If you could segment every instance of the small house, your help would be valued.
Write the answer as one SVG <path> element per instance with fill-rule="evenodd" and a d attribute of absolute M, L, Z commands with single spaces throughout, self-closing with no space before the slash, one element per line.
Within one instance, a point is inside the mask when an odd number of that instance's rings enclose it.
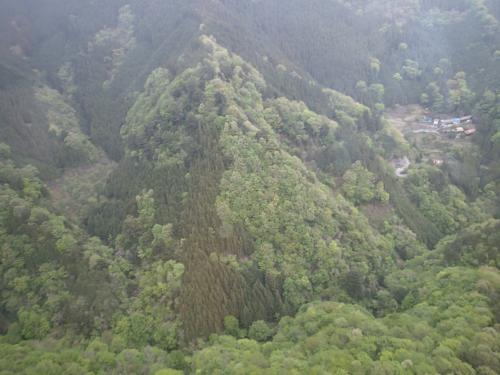
<path fill-rule="evenodd" d="M 463 133 L 464 132 L 464 128 L 462 127 L 457 127 L 455 130 L 455 132 L 459 133 Z"/>
<path fill-rule="evenodd" d="M 444 161 L 441 159 L 432 159 L 431 162 L 431 164 L 435 166 L 439 166 L 443 165 Z"/>
<path fill-rule="evenodd" d="M 473 134 L 477 131 L 476 130 L 475 128 L 471 128 L 466 130 L 465 129 L 464 134 L 468 136 Z"/>

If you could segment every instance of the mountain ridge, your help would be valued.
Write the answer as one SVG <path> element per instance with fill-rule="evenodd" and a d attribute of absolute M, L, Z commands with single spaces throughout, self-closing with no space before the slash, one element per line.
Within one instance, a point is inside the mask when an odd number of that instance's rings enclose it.
<path fill-rule="evenodd" d="M 115 0 L 104 3 L 50 0 L 42 2 L 0 2 L 0 99 L 0 373 L 156 374 L 399 373 L 417 374 L 432 373 L 489 374 L 499 372 L 498 309 L 499 116 L 498 69 L 498 8 L 491 0 L 433 1 L 397 0 L 390 8 L 385 1 L 280 2 Z M 400 130 L 408 123 L 426 125 L 427 117 L 471 115 L 472 136 L 437 131 L 419 134 Z M 416 106 L 417 111 L 396 128 L 386 109 L 395 104 Z M 397 176 L 392 164 L 403 157 L 410 163 L 405 175 Z"/>

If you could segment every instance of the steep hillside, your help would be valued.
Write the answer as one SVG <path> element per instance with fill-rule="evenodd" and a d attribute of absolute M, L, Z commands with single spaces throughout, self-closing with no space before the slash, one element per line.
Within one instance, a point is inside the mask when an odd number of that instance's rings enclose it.
<path fill-rule="evenodd" d="M 114 0 L 103 2 L 72 0 L 0 1 L 0 374 L 407 374 L 492 374 L 500 372 L 499 322 L 500 104 L 500 8 L 494 0 L 249 1 L 221 0 Z M 460 122 L 442 128 L 443 119 Z"/>
<path fill-rule="evenodd" d="M 232 55 L 208 37 L 202 37 L 200 47 L 208 51 L 204 61 L 170 81 L 168 72 L 163 69 L 155 70 L 148 80 L 145 89 L 129 112 L 126 126 L 121 129 L 127 151 L 122 174 L 110 178 L 131 180 L 137 171 L 132 165 L 149 172 L 137 182 L 137 189 L 151 188 L 156 207 L 155 217 L 161 224 L 173 224 L 173 232 L 183 239 L 178 259 L 186 266 L 181 311 L 188 337 L 222 328 L 223 317 L 231 313 L 249 323 L 258 318 L 271 319 L 279 310 L 292 311 L 306 301 L 319 296 L 332 296 L 344 290 L 356 297 L 368 296 L 376 291 L 382 270 L 392 266 L 396 255 L 390 245 L 378 234 L 371 229 L 367 221 L 353 206 L 317 178 L 315 167 L 306 165 L 306 153 L 320 153 L 325 146 L 335 147 L 335 135 L 339 125 L 334 121 L 308 110 L 304 104 L 283 99 L 263 101 L 261 95 L 266 85 L 260 74 L 238 57 Z M 345 266 L 339 268 L 324 262 L 328 259 Z M 358 284 L 349 289 L 350 278 L 355 278 Z"/>

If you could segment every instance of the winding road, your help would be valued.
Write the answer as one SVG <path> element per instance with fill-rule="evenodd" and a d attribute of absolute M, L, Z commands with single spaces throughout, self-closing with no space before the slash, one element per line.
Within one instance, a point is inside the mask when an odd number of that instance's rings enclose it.
<path fill-rule="evenodd" d="M 411 164 L 409 159 L 405 156 L 404 158 L 398 160 L 395 165 L 396 169 L 396 176 L 401 177 L 407 177 L 407 173 L 406 175 L 407 170 Z"/>
<path fill-rule="evenodd" d="M 413 131 L 413 133 L 417 134 L 420 133 L 425 133 L 440 134 L 439 131 L 438 131 L 434 129 L 418 129 Z"/>

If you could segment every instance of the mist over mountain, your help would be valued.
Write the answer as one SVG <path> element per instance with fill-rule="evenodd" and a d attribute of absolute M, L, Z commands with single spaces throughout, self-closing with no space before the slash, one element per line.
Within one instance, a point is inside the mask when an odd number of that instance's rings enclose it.
<path fill-rule="evenodd" d="M 0 374 L 500 374 L 500 3 L 495 0 L 183 0 L 0 0 Z"/>

